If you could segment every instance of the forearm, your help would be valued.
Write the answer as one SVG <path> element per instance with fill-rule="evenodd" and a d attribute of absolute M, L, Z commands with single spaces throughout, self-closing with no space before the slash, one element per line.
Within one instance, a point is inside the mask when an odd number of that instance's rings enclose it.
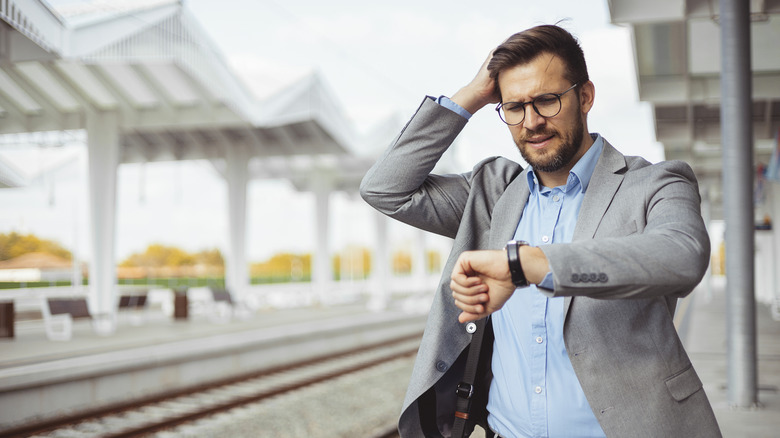
<path fill-rule="evenodd" d="M 364 176 L 360 189 L 361 196 L 371 205 L 381 212 L 394 218 L 426 230 L 453 237 L 469 191 L 467 175 L 435 176 L 430 173 L 443 154 L 447 150 L 467 122 L 464 118 L 426 98 L 414 116 L 387 150 Z"/>
<path fill-rule="evenodd" d="M 588 296 L 593 298 L 616 299 L 646 298 L 660 296 L 685 296 L 698 284 L 707 268 L 709 259 L 709 240 L 705 233 L 696 237 L 671 233 L 648 234 L 584 241 L 567 244 L 545 246 L 541 249 L 547 256 L 554 278 L 554 296 Z"/>
<path fill-rule="evenodd" d="M 611 200 L 612 207 L 598 219 L 598 227 L 583 233 L 570 244 L 557 244 L 541 247 L 547 257 L 554 276 L 554 295 L 585 296 L 596 298 L 647 298 L 659 296 L 681 297 L 690 292 L 702 278 L 709 264 L 710 241 L 700 210 L 700 200 L 695 176 L 689 166 L 681 162 L 664 162 L 627 173 L 622 188 Z"/>

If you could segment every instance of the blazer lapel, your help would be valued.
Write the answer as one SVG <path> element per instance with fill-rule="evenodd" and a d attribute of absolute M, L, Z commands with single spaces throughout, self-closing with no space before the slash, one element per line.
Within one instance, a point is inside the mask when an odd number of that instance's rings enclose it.
<path fill-rule="evenodd" d="M 604 139 L 604 147 L 595 168 L 582 203 L 573 235 L 572 241 L 592 239 L 602 219 L 613 199 L 623 180 L 622 170 L 626 168 L 625 157 Z M 571 305 L 572 297 L 566 297 L 564 303 L 564 321 Z"/>
<path fill-rule="evenodd" d="M 495 204 L 491 218 L 490 237 L 489 241 L 491 249 L 499 249 L 504 247 L 509 240 L 512 240 L 521 216 L 530 194 L 527 181 L 528 166 L 507 186 L 504 193 Z"/>
<path fill-rule="evenodd" d="M 605 140 L 603 150 L 595 168 L 582 203 L 573 235 L 573 241 L 593 238 L 603 216 L 606 212 L 623 180 L 622 170 L 626 167 L 625 157 Z"/>

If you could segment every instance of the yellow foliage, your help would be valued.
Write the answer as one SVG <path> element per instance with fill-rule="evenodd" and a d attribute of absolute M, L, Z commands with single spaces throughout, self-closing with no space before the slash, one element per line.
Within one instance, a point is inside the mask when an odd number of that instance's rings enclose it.
<path fill-rule="evenodd" d="M 441 258 L 439 252 L 431 250 L 426 251 L 427 261 L 426 267 L 428 273 L 436 273 L 440 272 L 442 268 L 441 265 Z"/>
<path fill-rule="evenodd" d="M 407 251 L 401 250 L 394 253 L 392 259 L 392 269 L 394 273 L 403 274 L 410 274 L 412 270 L 412 259 L 411 254 Z"/>
<path fill-rule="evenodd" d="M 335 255 L 332 260 L 333 264 L 333 268 L 336 278 L 340 278 L 343 272 L 348 278 L 366 278 L 370 275 L 372 258 L 371 257 L 371 251 L 367 248 L 356 246 L 350 246 L 340 253 Z M 344 269 L 342 269 L 342 261 L 344 264 Z"/>
<path fill-rule="evenodd" d="M 275 255 L 270 259 L 263 262 L 253 263 L 250 266 L 250 275 L 253 277 L 271 277 L 288 276 L 294 280 L 297 280 L 311 276 L 311 254 L 301 254 L 281 253 Z"/>
<path fill-rule="evenodd" d="M 41 239 L 32 234 L 23 235 L 13 232 L 7 234 L 0 233 L 0 260 L 6 260 L 14 258 L 30 252 L 42 252 L 52 254 L 68 260 L 72 260 L 72 253 L 53 240 Z"/>
<path fill-rule="evenodd" d="M 121 262 L 119 266 L 124 267 L 174 267 L 193 266 L 197 264 L 209 266 L 223 266 L 224 262 L 221 254 L 218 249 L 205 250 L 194 254 L 189 253 L 179 248 L 158 244 L 150 244 L 143 253 L 139 253 L 133 254 Z"/>

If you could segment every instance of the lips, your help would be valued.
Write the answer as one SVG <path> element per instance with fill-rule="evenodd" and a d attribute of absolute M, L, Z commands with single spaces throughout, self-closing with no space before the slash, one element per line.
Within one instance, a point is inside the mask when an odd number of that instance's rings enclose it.
<path fill-rule="evenodd" d="M 543 135 L 536 135 L 529 137 L 523 140 L 530 146 L 536 148 L 542 148 L 547 145 L 550 140 L 554 138 L 554 134 L 545 134 Z"/>

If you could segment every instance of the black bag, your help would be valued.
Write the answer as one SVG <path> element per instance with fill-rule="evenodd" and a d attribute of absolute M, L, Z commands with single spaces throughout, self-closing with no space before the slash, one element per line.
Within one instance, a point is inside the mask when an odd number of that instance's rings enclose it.
<path fill-rule="evenodd" d="M 488 438 L 492 438 L 493 434 L 487 425 L 487 412 L 486 408 L 490 382 L 492 375 L 490 367 L 494 337 L 490 317 L 486 317 L 471 323 L 467 324 L 466 328 L 472 335 L 463 376 L 456 389 L 456 410 L 452 433 L 452 438 L 464 438 L 470 436 L 476 424 L 484 428 Z"/>

